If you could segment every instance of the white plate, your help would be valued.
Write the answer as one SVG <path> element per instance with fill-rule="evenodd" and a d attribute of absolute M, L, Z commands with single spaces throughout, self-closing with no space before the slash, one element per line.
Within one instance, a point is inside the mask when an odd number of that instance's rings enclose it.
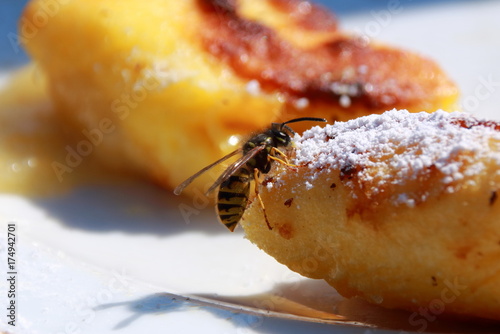
<path fill-rule="evenodd" d="M 252 296 L 268 293 L 306 301 L 318 298 L 317 305 L 329 300 L 339 301 L 339 296 L 323 282 L 306 279 L 288 270 L 247 241 L 240 230 L 231 234 L 217 222 L 213 208 L 209 205 L 186 221 L 181 214 L 178 206 L 191 200 L 176 197 L 151 185 L 132 183 L 116 186 L 88 187 L 77 188 L 64 196 L 34 199 L 6 194 L 0 195 L 0 282 L 6 281 L 7 222 L 16 223 L 17 274 L 17 327 L 8 326 L 5 311 L 0 312 L 0 330 L 16 333 L 155 333 L 159 332 L 194 333 L 380 333 L 385 331 L 365 328 L 287 320 L 277 315 L 235 313 L 221 307 L 208 306 L 162 294 L 166 292 L 225 298 Z M 500 41 L 498 37 L 500 6 L 498 1 L 445 2 L 420 4 L 418 0 L 377 3 L 377 8 L 358 11 L 343 8 L 341 19 L 343 26 L 387 43 L 417 51 L 436 60 L 457 83 L 462 90 L 464 109 L 482 117 L 500 120 Z M 253 298 L 249 306 L 261 307 L 261 303 L 278 305 L 278 300 Z M 3 283 L 0 287 L 0 309 L 6 310 L 7 292 Z M 408 329 L 419 330 L 407 321 L 409 314 L 398 314 Z M 366 307 L 363 303 L 342 305 Z M 357 1 L 369 6 L 371 2 Z"/>

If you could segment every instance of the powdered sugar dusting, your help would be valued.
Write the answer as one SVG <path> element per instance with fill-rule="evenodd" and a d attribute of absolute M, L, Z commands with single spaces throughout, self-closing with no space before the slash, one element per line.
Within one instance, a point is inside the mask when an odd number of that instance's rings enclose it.
<path fill-rule="evenodd" d="M 432 113 L 410 113 L 405 110 L 393 110 L 380 115 L 370 115 L 346 122 L 337 122 L 322 128 L 318 126 L 307 131 L 301 136 L 295 136 L 296 149 L 295 164 L 308 166 L 310 170 L 305 181 L 309 185 L 318 175 L 328 169 L 339 170 L 341 179 L 347 186 L 354 188 L 361 183 L 368 183 L 373 186 L 369 191 L 373 196 L 384 187 L 402 185 L 409 180 L 417 180 L 422 174 L 430 171 L 439 176 L 438 181 L 443 192 L 453 192 L 464 179 L 468 179 L 483 170 L 485 161 L 493 162 L 500 167 L 500 132 L 492 126 L 491 122 L 481 123 L 468 114 L 439 111 Z M 403 203 L 413 207 L 416 202 L 425 200 L 426 194 L 404 194 L 399 193 L 391 200 L 396 203 Z M 466 126 L 470 123 L 475 126 Z"/>

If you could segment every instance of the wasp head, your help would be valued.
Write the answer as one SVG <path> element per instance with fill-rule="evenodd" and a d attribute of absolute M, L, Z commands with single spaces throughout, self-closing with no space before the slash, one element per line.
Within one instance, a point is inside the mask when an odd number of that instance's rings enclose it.
<path fill-rule="evenodd" d="M 286 124 L 303 121 L 313 121 L 326 122 L 326 119 L 308 117 L 299 118 L 290 120 L 282 123 L 272 123 L 269 129 L 252 137 L 245 144 L 243 148 L 243 152 L 245 153 L 258 146 L 266 146 L 266 151 L 268 154 L 270 147 L 286 147 L 290 145 L 292 140 L 291 137 L 295 135 L 295 131 Z"/>
<path fill-rule="evenodd" d="M 291 135 L 293 135 L 296 133 L 294 131 L 285 125 L 283 127 L 283 123 L 279 124 L 275 123 L 272 125 L 276 124 L 280 127 L 277 128 L 273 126 L 269 132 L 271 133 L 268 135 L 272 136 L 272 143 L 271 145 L 275 147 L 286 147 L 290 145 L 291 141 Z"/>

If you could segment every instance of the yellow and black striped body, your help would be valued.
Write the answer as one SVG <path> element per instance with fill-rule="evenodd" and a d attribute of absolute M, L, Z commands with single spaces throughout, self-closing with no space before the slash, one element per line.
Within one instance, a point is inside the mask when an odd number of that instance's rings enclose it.
<path fill-rule="evenodd" d="M 253 172 L 247 166 L 243 166 L 221 184 L 218 192 L 217 209 L 219 217 L 222 222 L 232 233 L 240 220 L 247 206 L 250 192 L 250 182 L 253 177 Z"/>
<path fill-rule="evenodd" d="M 247 205 L 250 192 L 250 183 L 254 178 L 256 171 L 264 174 L 270 171 L 271 161 L 269 158 L 272 148 L 279 146 L 270 130 L 255 136 L 245 143 L 243 147 L 243 157 L 257 147 L 263 147 L 260 151 L 254 155 L 243 166 L 238 169 L 221 184 L 219 188 L 217 204 L 217 209 L 220 221 L 231 231 L 233 231 L 242 217 Z M 289 145 L 288 141 L 283 145 Z"/>

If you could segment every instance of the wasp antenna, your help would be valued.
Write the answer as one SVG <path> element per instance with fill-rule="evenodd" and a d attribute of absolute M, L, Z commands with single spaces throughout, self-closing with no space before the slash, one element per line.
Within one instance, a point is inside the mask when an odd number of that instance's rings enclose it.
<path fill-rule="evenodd" d="M 328 121 L 324 118 L 306 117 L 300 117 L 302 118 L 298 118 L 287 121 L 282 123 L 283 124 L 296 123 L 294 122 L 309 121 L 326 122 Z"/>
<path fill-rule="evenodd" d="M 282 123 L 280 129 L 280 131 L 284 129 L 285 129 L 291 133 L 291 134 L 295 135 L 296 133 L 292 128 L 288 126 L 284 123 Z"/>
<path fill-rule="evenodd" d="M 300 117 L 302 118 L 297 118 L 281 123 L 280 129 L 286 128 L 287 130 L 291 131 L 291 133 L 295 134 L 295 133 L 291 128 L 287 126 L 287 124 L 304 121 L 326 122 L 328 121 L 324 118 L 306 117 Z"/>

